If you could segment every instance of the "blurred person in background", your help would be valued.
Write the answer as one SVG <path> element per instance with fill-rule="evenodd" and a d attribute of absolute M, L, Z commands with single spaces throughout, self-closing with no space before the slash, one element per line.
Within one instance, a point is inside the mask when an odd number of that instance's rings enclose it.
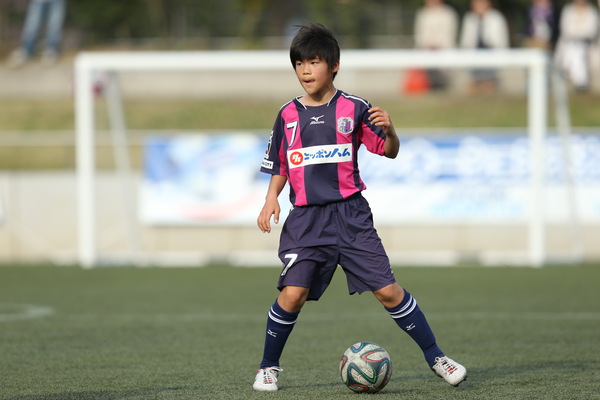
<path fill-rule="evenodd" d="M 560 19 L 560 34 L 556 52 L 556 61 L 558 65 L 565 73 L 578 91 L 588 91 L 590 82 L 590 51 L 593 44 L 597 37 L 599 20 L 598 11 L 588 0 L 573 0 L 563 8 Z"/>
<path fill-rule="evenodd" d="M 509 37 L 507 21 L 501 12 L 495 9 L 489 0 L 472 0 L 470 4 L 471 10 L 463 17 L 460 44 L 462 48 L 471 49 L 503 49 L 509 47 Z M 471 92 L 474 94 L 487 94 L 495 92 L 497 85 L 498 78 L 495 70 L 491 69 L 476 69 L 472 71 L 472 83 Z"/>
<path fill-rule="evenodd" d="M 547 50 L 553 50 L 556 44 L 558 37 L 558 13 L 551 0 L 532 0 L 531 5 L 528 10 L 527 21 L 527 30 L 525 46 L 528 47 L 541 48 Z"/>
<path fill-rule="evenodd" d="M 11 53 L 7 63 L 9 67 L 16 68 L 21 66 L 30 60 L 33 56 L 37 42 L 40 38 L 40 30 L 45 23 L 46 30 L 44 48 L 42 52 L 42 61 L 45 66 L 52 66 L 57 62 L 59 54 L 62 38 L 62 31 L 66 8 L 66 0 L 31 0 L 28 6 L 20 43 L 20 47 Z"/>
<path fill-rule="evenodd" d="M 451 49 L 456 47 L 459 21 L 458 15 L 456 11 L 442 0 L 424 0 L 424 6 L 418 9 L 416 13 L 414 31 L 415 48 L 428 50 Z M 448 83 L 448 79 L 445 73 L 437 69 L 428 69 L 427 73 L 430 89 L 444 89 Z"/>

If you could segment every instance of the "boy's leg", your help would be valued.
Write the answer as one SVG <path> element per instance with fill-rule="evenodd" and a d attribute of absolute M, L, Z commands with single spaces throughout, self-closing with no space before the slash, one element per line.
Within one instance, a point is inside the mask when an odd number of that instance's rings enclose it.
<path fill-rule="evenodd" d="M 398 284 L 393 284 L 374 293 L 400 328 L 408 334 L 420 347 L 429 366 L 433 369 L 435 373 L 443 378 L 452 385 L 456 386 L 465 379 L 467 375 L 466 370 L 463 366 L 446 357 L 443 352 L 437 345 L 435 337 L 423 313 L 420 309 L 415 299 L 411 296 L 409 292 L 403 289 Z M 395 302 L 397 306 L 392 306 Z"/>
<path fill-rule="evenodd" d="M 279 360 L 284 348 L 286 342 L 295 324 L 300 311 L 306 300 L 308 293 L 308 288 L 290 287 L 285 287 L 280 294 L 279 298 L 273 304 L 268 314 L 265 338 L 265 343 L 263 357 L 260 368 L 275 366 L 279 366 Z"/>
<path fill-rule="evenodd" d="M 393 284 L 386 288 L 381 289 L 385 294 L 379 291 L 375 293 L 376 297 L 380 300 L 390 315 L 401 329 L 407 333 L 419 346 L 423 352 L 427 363 L 431 366 L 435 364 L 435 358 L 445 355 L 437 345 L 435 337 L 424 315 L 417 304 L 416 300 L 407 291 L 403 289 L 397 284 Z"/>
<path fill-rule="evenodd" d="M 265 341 L 263 356 L 253 387 L 255 390 L 266 391 L 274 391 L 278 389 L 276 384 L 278 373 L 282 370 L 279 367 L 279 361 L 287 340 L 293 329 L 300 311 L 306 300 L 309 290 L 308 288 L 294 287 L 285 287 L 280 294 L 279 298 L 275 301 L 269 311 L 266 326 Z M 285 306 L 289 311 L 283 308 L 281 304 Z"/>

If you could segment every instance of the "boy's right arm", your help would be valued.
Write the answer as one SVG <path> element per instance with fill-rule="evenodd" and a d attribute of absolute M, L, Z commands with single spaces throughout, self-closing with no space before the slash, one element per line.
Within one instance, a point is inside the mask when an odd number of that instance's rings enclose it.
<path fill-rule="evenodd" d="M 258 217 L 257 221 L 259 229 L 263 232 L 270 233 L 271 229 L 270 220 L 272 215 L 274 223 L 279 223 L 280 207 L 278 197 L 287 182 L 287 177 L 280 175 L 272 175 L 267 192 L 264 205 Z"/>

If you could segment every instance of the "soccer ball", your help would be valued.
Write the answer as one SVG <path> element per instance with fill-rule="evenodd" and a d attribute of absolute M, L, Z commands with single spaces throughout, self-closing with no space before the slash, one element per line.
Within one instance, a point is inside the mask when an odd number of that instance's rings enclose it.
<path fill-rule="evenodd" d="M 358 342 L 348 348 L 344 353 L 341 359 L 339 368 L 342 381 L 351 390 L 358 393 L 376 393 L 385 387 L 391 378 L 392 372 L 392 364 L 391 359 L 387 351 L 379 345 L 368 342 Z"/>

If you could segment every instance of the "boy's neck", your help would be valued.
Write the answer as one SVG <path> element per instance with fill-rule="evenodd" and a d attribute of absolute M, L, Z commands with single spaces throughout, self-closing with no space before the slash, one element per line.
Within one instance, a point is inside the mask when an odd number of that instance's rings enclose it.
<path fill-rule="evenodd" d="M 337 93 L 337 89 L 334 87 L 332 87 L 324 93 L 306 94 L 298 99 L 300 102 L 306 106 L 319 106 L 323 105 L 328 104 L 335 95 Z"/>

